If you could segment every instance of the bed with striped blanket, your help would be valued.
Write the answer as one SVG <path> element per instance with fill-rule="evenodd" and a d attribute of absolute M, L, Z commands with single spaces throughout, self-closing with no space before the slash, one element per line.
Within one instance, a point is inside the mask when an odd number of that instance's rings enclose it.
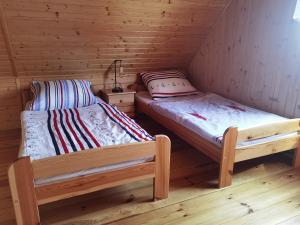
<path fill-rule="evenodd" d="M 171 144 L 170 139 L 165 135 L 151 136 L 130 118 L 115 107 L 100 100 L 94 95 L 96 100 L 94 104 L 87 106 L 80 106 L 72 104 L 66 104 L 74 107 L 65 107 L 64 101 L 55 109 L 49 108 L 38 111 L 23 111 L 21 114 L 22 134 L 19 158 L 10 165 L 7 172 L 12 199 L 18 224 L 41 224 L 39 206 L 45 204 L 110 188 L 147 179 L 153 179 L 153 200 L 164 199 L 168 197 L 169 191 L 170 164 Z M 32 97 L 30 91 L 26 89 L 22 93 L 22 100 L 23 110 Z M 73 101 L 71 96 L 68 102 Z M 65 95 L 61 91 L 61 97 Z M 45 95 L 41 93 L 40 97 Z M 53 99 L 53 93 L 50 98 Z"/>
<path fill-rule="evenodd" d="M 19 156 L 30 156 L 31 160 L 35 160 L 64 154 L 107 146 L 154 140 L 153 138 L 134 121 L 125 114 L 112 105 L 104 103 L 98 103 L 93 105 L 85 107 L 72 109 L 63 109 L 44 111 L 23 111 L 21 116 L 22 126 L 22 144 L 20 150 Z M 92 171 L 82 171 L 75 174 L 68 174 L 67 177 L 73 176 L 84 175 Z M 123 166 L 127 166 L 138 162 L 125 162 Z M 152 156 L 147 157 L 149 158 L 139 160 L 139 162 L 150 160 Z M 108 168 L 104 168 L 105 170 L 115 168 L 117 165 L 113 165 Z M 104 171 L 98 168 L 92 172 Z M 48 179 L 47 182 L 54 181 Z M 65 176 L 61 178 L 67 178 Z"/>
<path fill-rule="evenodd" d="M 21 116 L 23 135 L 20 156 L 29 156 L 34 160 L 79 151 L 112 145 L 133 143 L 134 142 L 148 141 L 153 139 L 150 135 L 131 119 L 115 107 L 105 103 L 98 103 L 87 107 L 46 111 L 24 111 Z"/>

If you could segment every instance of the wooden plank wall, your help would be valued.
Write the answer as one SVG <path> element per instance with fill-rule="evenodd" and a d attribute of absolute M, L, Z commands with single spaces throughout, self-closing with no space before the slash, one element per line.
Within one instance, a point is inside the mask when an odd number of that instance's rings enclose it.
<path fill-rule="evenodd" d="M 0 35 L 0 76 L 1 80 L 0 87 L 0 129 L 15 128 L 19 126 L 19 93 L 22 88 L 27 87 L 32 80 L 43 79 L 61 79 L 74 78 L 89 79 L 100 88 L 112 86 L 113 78 L 110 67 L 114 59 L 123 59 L 125 64 L 125 74 L 118 80 L 125 86 L 135 81 L 137 71 L 152 70 L 163 68 L 176 67 L 186 68 L 200 44 L 212 26 L 231 0 L 118 0 L 4 0 L 0 0 L 2 31 Z M 2 106 L 2 100 L 9 103 Z"/>
<path fill-rule="evenodd" d="M 15 128 L 18 123 L 15 121 L 19 121 L 20 101 L 16 83 L 16 75 L 14 72 L 12 58 L 9 53 L 10 51 L 8 44 L 8 40 L 5 34 L 7 28 L 4 19 L 1 6 L 0 8 L 0 51 L 0 129 Z M 11 113 L 15 111 L 17 113 Z"/>
<path fill-rule="evenodd" d="M 203 43 L 193 60 L 190 66 L 191 78 L 198 87 L 203 90 L 216 92 L 231 98 L 262 109 L 290 117 L 300 117 L 300 23 L 296 23 L 292 19 L 297 0 L 234 0 L 212 30 Z"/>

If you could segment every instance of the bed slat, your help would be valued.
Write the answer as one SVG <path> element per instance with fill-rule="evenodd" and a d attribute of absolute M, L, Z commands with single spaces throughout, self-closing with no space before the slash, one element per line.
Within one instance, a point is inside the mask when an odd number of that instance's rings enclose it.
<path fill-rule="evenodd" d="M 285 151 L 290 150 L 297 148 L 298 143 L 300 135 L 294 135 L 296 136 L 287 137 L 273 141 L 252 145 L 251 145 L 240 147 L 236 149 L 235 158 L 235 162 L 237 162 L 260 157 L 268 155 Z"/>
<path fill-rule="evenodd" d="M 72 179 L 57 183 L 52 183 L 48 185 L 40 186 L 36 187 L 36 193 L 39 205 L 40 205 L 55 201 L 96 191 L 115 186 L 124 184 L 135 181 L 149 178 L 153 178 L 155 175 L 155 162 L 150 162 L 134 166 L 124 169 L 115 170 L 108 172 L 80 177 Z"/>
<path fill-rule="evenodd" d="M 118 145 L 100 148 L 100 149 L 89 150 L 73 153 L 32 161 L 33 170 L 35 179 L 41 178 L 45 178 L 64 174 L 109 165 L 128 161 L 135 160 L 155 155 L 155 141 L 148 141 L 150 142 L 139 143 L 135 143 L 123 145 Z"/>
<path fill-rule="evenodd" d="M 238 134 L 237 143 L 241 143 L 241 142 L 253 140 L 257 139 L 271 136 L 281 134 L 286 134 L 299 131 L 300 129 L 300 119 L 290 119 L 290 120 L 279 122 L 272 123 L 265 125 L 253 127 L 252 128 L 239 130 Z"/>

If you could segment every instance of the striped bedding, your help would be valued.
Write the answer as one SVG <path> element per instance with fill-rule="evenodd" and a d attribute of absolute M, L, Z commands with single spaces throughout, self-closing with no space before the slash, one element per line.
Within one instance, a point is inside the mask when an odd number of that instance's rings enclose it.
<path fill-rule="evenodd" d="M 65 154 L 112 145 L 123 144 L 153 140 L 151 136 L 130 118 L 113 106 L 105 103 L 99 103 L 89 106 L 80 108 L 51 110 L 45 111 L 24 111 L 21 116 L 22 126 L 22 143 L 20 152 L 20 156 L 30 156 L 32 160 L 37 160 L 43 158 Z"/>
<path fill-rule="evenodd" d="M 56 80 L 52 81 L 33 81 L 31 87 L 33 93 L 34 99 L 28 105 L 27 110 L 37 111 L 41 111 L 57 109 L 72 108 L 76 108 L 88 106 L 97 103 L 97 100 L 91 90 L 91 82 L 86 80 Z"/>

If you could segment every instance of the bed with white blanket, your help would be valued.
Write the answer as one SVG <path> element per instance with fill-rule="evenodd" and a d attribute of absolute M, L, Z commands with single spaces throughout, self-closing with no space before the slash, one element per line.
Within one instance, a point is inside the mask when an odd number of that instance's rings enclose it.
<path fill-rule="evenodd" d="M 230 185 L 234 162 L 237 162 L 297 148 L 299 137 L 299 119 L 289 119 L 270 113 L 266 112 L 247 106 L 213 93 L 203 93 L 199 92 L 198 94 L 180 97 L 162 98 L 153 100 L 147 91 L 141 91 L 136 94 L 136 102 L 138 111 L 145 113 L 172 131 L 202 152 L 211 158 L 220 163 L 220 171 L 219 186 L 224 187 Z M 299 163 L 296 156 L 295 165 L 298 167 Z"/>

